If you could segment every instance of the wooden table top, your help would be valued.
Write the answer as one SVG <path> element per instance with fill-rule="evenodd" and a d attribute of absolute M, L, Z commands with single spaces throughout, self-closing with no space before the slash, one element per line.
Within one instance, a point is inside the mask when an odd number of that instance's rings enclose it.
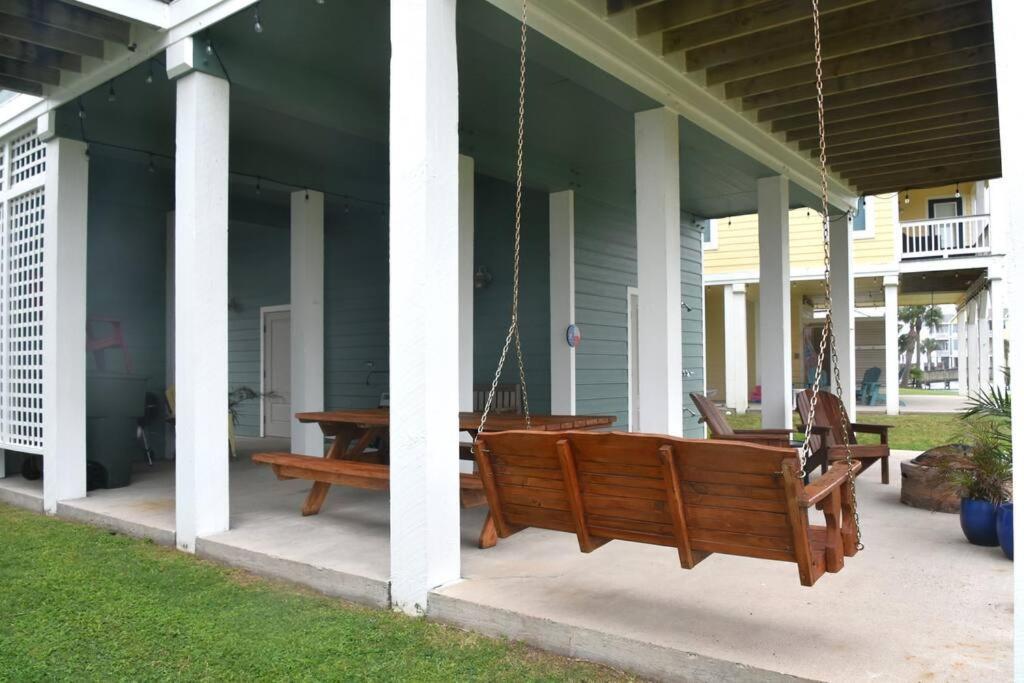
<path fill-rule="evenodd" d="M 303 423 L 334 424 L 354 424 L 362 427 L 389 426 L 390 414 L 387 408 L 363 409 L 297 413 L 296 418 Z M 613 425 L 616 419 L 614 416 L 600 416 L 586 415 L 570 416 L 533 414 L 531 418 L 532 430 L 559 431 L 577 429 L 591 429 Z M 518 415 L 500 414 L 493 414 L 488 417 L 487 431 L 502 431 L 518 429 L 526 429 L 524 418 Z M 471 431 L 478 429 L 481 413 L 464 412 L 459 414 L 459 425 L 461 430 Z"/>

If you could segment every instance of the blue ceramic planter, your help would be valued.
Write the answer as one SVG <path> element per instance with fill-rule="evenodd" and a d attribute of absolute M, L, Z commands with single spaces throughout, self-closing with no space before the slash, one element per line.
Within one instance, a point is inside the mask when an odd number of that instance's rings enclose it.
<path fill-rule="evenodd" d="M 981 500 L 962 498 L 961 502 L 960 517 L 961 527 L 965 536 L 970 543 L 977 545 L 993 547 L 999 545 L 996 527 L 996 505 L 986 500 Z"/>
<path fill-rule="evenodd" d="M 1008 559 L 1013 560 L 1013 503 L 1004 503 L 999 506 L 997 512 L 996 523 L 998 540 L 1003 552 Z"/>

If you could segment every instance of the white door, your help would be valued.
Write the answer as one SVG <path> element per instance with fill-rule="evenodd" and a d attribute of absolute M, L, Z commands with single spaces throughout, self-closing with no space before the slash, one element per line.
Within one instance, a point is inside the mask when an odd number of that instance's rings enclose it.
<path fill-rule="evenodd" d="M 292 414 L 290 396 L 291 385 L 290 348 L 290 310 L 277 310 L 264 312 L 263 329 L 264 342 L 263 369 L 263 390 L 265 394 L 263 401 L 264 434 L 267 436 L 290 437 Z"/>
<path fill-rule="evenodd" d="M 640 402 L 639 379 L 638 327 L 638 294 L 636 290 L 630 289 L 628 296 L 628 329 L 629 379 L 630 412 L 629 419 L 629 430 L 639 430 Z"/>

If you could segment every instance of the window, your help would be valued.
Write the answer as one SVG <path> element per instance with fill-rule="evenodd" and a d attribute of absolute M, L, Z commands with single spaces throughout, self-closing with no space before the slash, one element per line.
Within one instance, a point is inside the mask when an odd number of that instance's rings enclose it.
<path fill-rule="evenodd" d="M 867 197 L 861 196 L 858 200 L 857 208 L 851 219 L 851 230 L 855 239 L 862 239 L 874 237 L 874 197 Z"/>
<path fill-rule="evenodd" d="M 705 251 L 710 250 L 718 249 L 718 227 L 716 219 L 707 219 L 704 224 L 703 233 L 703 247 Z"/>

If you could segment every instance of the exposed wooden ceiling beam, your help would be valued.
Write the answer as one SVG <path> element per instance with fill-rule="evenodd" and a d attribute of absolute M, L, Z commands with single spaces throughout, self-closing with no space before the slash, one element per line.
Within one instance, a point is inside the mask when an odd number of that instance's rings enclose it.
<path fill-rule="evenodd" d="M 90 37 L 125 44 L 130 41 L 130 23 L 57 0 L 0 0 L 0 12 L 13 16 L 23 18 Z"/>
<path fill-rule="evenodd" d="M 849 177 L 863 172 L 882 171 L 894 172 L 899 171 L 909 172 L 931 163 L 940 164 L 946 164 L 965 163 L 973 160 L 990 158 L 999 155 L 1000 149 L 998 142 L 993 142 L 978 148 L 978 151 L 960 152 L 939 152 L 921 156 L 917 158 L 908 157 L 893 161 L 883 158 L 869 161 L 842 171 L 835 169 L 831 169 L 844 177 Z"/>
<path fill-rule="evenodd" d="M 76 33 L 5 13 L 0 13 L 0 34 L 9 37 L 69 53 L 103 59 L 103 41 Z"/>
<path fill-rule="evenodd" d="M 828 137 L 828 150 L 832 153 L 841 153 L 853 150 L 878 149 L 898 144 L 942 140 L 980 132 L 998 130 L 997 112 L 993 110 L 976 110 L 952 116 L 937 117 L 876 128 L 869 131 L 859 131 Z M 815 157 L 818 155 L 818 140 L 812 139 L 800 142 L 800 149 Z"/>
<path fill-rule="evenodd" d="M 31 62 L 40 66 L 56 68 L 77 72 L 82 70 L 81 56 L 39 46 L 16 39 L 0 36 L 0 56 L 6 57 L 25 62 Z"/>
<path fill-rule="evenodd" d="M 37 82 L 24 80 L 16 77 L 0 75 L 0 89 L 4 89 L 16 92 L 37 96 L 43 95 L 43 88 L 41 84 Z"/>
<path fill-rule="evenodd" d="M 884 103 L 901 96 L 909 97 L 918 94 L 923 97 L 942 88 L 972 84 L 980 81 L 991 80 L 994 88 L 995 70 L 994 64 L 990 62 L 932 74 L 852 91 L 825 96 L 824 103 L 827 111 L 832 114 L 847 107 L 877 102 L 879 107 L 890 108 Z M 803 100 L 759 109 L 757 115 L 758 121 L 768 121 L 817 112 L 817 98 Z"/>
<path fill-rule="evenodd" d="M 636 18 L 637 30 L 640 36 L 685 25 L 710 18 L 714 16 L 756 5 L 765 0 L 664 0 L 659 3 L 643 7 L 637 10 Z"/>
<path fill-rule="evenodd" d="M 991 45 L 983 45 L 959 51 L 857 73 L 849 74 L 823 80 L 823 91 L 826 97 L 826 107 L 830 101 L 830 97 L 846 96 L 855 97 L 873 88 L 894 87 L 913 87 L 918 81 L 975 66 L 994 63 L 994 53 Z M 753 110 L 806 101 L 816 102 L 816 88 L 813 82 L 801 84 L 742 98 L 742 109 Z"/>
<path fill-rule="evenodd" d="M 30 81 L 36 81 L 48 85 L 58 85 L 60 81 L 60 71 L 54 68 L 42 66 L 31 63 L 19 61 L 4 57 L 0 57 L 0 73 Z"/>
<path fill-rule="evenodd" d="M 606 14 L 613 15 L 658 3 L 663 2 L 663 0 L 606 0 Z"/>
<path fill-rule="evenodd" d="M 953 30 L 975 26 L 991 22 L 991 7 L 987 4 L 968 4 L 847 31 L 831 36 L 823 44 L 823 58 L 832 59 L 906 43 L 918 39 L 947 34 Z M 708 68 L 698 60 L 691 60 L 692 51 L 687 53 L 687 70 L 706 68 L 706 82 L 711 85 L 752 77 L 802 65 L 813 65 L 814 54 L 812 40 L 808 43 L 799 42 L 776 50 L 759 54 Z M 747 40 L 753 43 L 754 37 Z"/>
<path fill-rule="evenodd" d="M 795 2 L 791 0 L 769 0 L 759 4 L 703 19 L 679 28 L 665 31 L 663 35 L 663 49 L 667 52 L 690 49 L 754 34 L 796 22 L 806 23 L 810 29 L 811 8 L 809 3 Z M 832 0 L 821 7 L 822 17 L 836 11 L 857 5 L 865 5 L 876 0 Z"/>
<path fill-rule="evenodd" d="M 998 131 L 989 131 L 961 136 L 940 143 L 935 141 L 899 144 L 895 144 L 885 148 L 866 150 L 854 150 L 840 154 L 829 154 L 829 165 L 833 168 L 842 168 L 850 162 L 859 161 L 870 159 L 903 157 L 923 152 L 937 153 L 941 150 L 949 150 L 955 148 L 987 143 L 1000 140 Z"/>
<path fill-rule="evenodd" d="M 834 134 L 862 130 L 868 130 L 874 127 L 929 118 L 942 115 L 952 115 L 971 110 L 988 109 L 996 109 L 996 97 L 994 93 L 964 98 L 957 100 L 888 112 L 882 111 L 874 115 L 830 123 L 827 123 L 827 131 Z M 803 140 L 818 136 L 816 125 L 786 131 L 786 141 Z"/>
<path fill-rule="evenodd" d="M 997 161 L 949 167 L 939 166 L 912 174 L 898 173 L 886 176 L 880 176 L 868 179 L 862 184 L 853 182 L 862 194 L 879 194 L 921 187 L 932 187 L 957 183 L 966 183 L 978 180 L 997 178 L 1001 176 L 1001 164 Z"/>
<path fill-rule="evenodd" d="M 827 60 L 822 63 L 823 78 L 828 79 L 848 76 L 855 73 L 886 68 L 901 63 L 925 59 L 969 48 L 993 44 L 991 23 L 907 42 Z M 726 98 L 743 97 L 808 83 L 814 84 L 815 70 L 813 62 L 797 67 L 727 83 L 725 87 Z"/>
<path fill-rule="evenodd" d="M 914 93 L 877 101 L 870 101 L 843 107 L 826 107 L 826 125 L 831 129 L 833 124 L 883 113 L 888 114 L 899 111 L 965 100 L 975 96 L 994 95 L 996 91 L 996 82 L 994 78 L 989 80 Z M 771 121 L 771 131 L 776 132 L 788 131 L 817 126 L 817 111 Z M 924 115 L 917 118 L 927 118 L 927 111 Z"/>
<path fill-rule="evenodd" d="M 987 168 L 1000 163 L 1000 157 L 999 150 L 997 149 L 986 154 L 976 155 L 947 156 L 886 167 L 873 167 L 859 171 L 850 171 L 842 175 L 849 178 L 851 182 L 857 185 L 867 184 L 878 178 L 884 178 L 904 174 L 912 176 L 917 175 L 920 171 L 939 168 L 957 170 L 980 166 Z"/>

